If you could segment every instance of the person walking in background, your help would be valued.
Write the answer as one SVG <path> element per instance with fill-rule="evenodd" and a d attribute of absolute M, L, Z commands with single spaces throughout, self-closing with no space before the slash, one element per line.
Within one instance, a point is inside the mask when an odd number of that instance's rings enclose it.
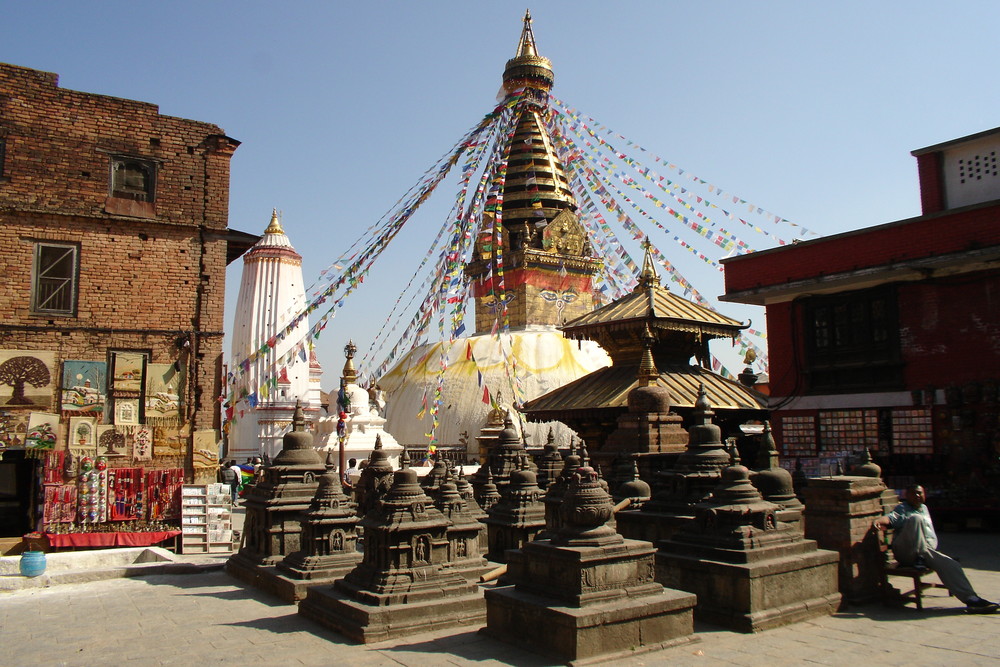
<path fill-rule="evenodd" d="M 233 474 L 233 477 L 231 482 L 232 486 L 232 496 L 233 506 L 237 506 L 239 498 L 238 493 L 239 493 L 239 489 L 242 483 L 242 469 L 237 465 L 236 460 L 232 460 L 228 463 Z"/>

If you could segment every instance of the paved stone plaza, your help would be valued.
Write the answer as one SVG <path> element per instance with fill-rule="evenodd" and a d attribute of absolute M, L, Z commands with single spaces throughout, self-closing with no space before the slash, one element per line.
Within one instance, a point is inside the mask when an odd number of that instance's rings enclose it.
<path fill-rule="evenodd" d="M 417 635 L 401 641 L 357 646 L 295 614 L 295 608 L 240 583 L 219 570 L 198 574 L 121 579 L 22 591 L 0 596 L 0 625 L 3 644 L 2 665 L 179 665 L 202 664 L 299 665 L 544 665 L 550 662 L 512 646 L 488 638 L 471 629 Z M 958 601 L 935 589 L 928 592 L 922 614 L 913 608 L 891 609 L 876 605 L 849 608 L 838 614 L 753 635 L 735 633 L 704 624 L 695 624 L 699 642 L 616 661 L 615 665 L 757 665 L 766 666 L 812 664 L 845 665 L 1000 665 L 1000 615 L 966 615 Z M 941 547 L 962 559 L 973 583 L 984 596 L 996 599 L 1000 592 L 1000 534 L 944 534 Z"/>

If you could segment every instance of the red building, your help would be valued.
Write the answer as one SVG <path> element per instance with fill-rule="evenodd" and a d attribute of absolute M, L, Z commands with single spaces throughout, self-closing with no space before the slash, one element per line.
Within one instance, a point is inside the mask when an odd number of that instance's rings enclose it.
<path fill-rule="evenodd" d="M 918 164 L 923 214 L 917 217 L 725 260 L 726 301 L 765 305 L 768 324 L 772 421 L 776 439 L 790 466 L 799 458 L 808 474 L 832 474 L 838 462 L 868 446 L 882 467 L 889 486 L 899 488 L 915 479 L 942 494 L 935 506 L 997 505 L 1000 444 L 998 392 L 1000 385 L 1000 182 L 997 159 L 1000 148 L 1000 128 L 914 151 Z"/>

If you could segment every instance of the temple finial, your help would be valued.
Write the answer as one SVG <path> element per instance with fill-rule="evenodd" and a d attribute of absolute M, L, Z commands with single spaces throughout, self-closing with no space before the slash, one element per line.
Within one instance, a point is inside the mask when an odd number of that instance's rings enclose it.
<path fill-rule="evenodd" d="M 647 323 L 644 333 L 642 337 L 644 349 L 643 354 L 637 374 L 637 378 L 640 382 L 640 386 L 656 386 L 659 376 L 652 353 L 652 349 L 655 339 Z"/>
<path fill-rule="evenodd" d="M 642 243 L 645 252 L 643 268 L 640 273 L 636 289 L 647 289 L 651 287 L 660 285 L 660 279 L 655 267 L 655 263 L 652 254 L 652 245 L 647 236 Z"/>
<path fill-rule="evenodd" d="M 530 14 L 530 10 L 526 10 L 523 22 L 523 27 L 517 51 L 515 57 L 534 56 L 538 55 L 531 27 L 532 19 Z"/>
<path fill-rule="evenodd" d="M 280 223 L 278 214 L 275 207 L 272 211 L 272 216 L 269 224 L 264 233 L 267 234 L 285 234 L 285 233 Z"/>

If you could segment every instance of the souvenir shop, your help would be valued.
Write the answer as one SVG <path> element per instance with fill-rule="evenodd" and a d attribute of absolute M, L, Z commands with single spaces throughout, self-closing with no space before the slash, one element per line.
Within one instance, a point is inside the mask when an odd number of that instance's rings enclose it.
<path fill-rule="evenodd" d="M 183 418 L 184 367 L 178 364 L 151 364 L 148 351 L 110 351 L 105 361 L 69 360 L 57 361 L 53 352 L 30 350 L 0 350 L 0 537 L 8 542 L 30 534 L 35 546 L 48 550 L 117 546 L 174 545 L 181 532 L 181 494 L 191 433 Z M 204 463 L 216 466 L 214 454 Z"/>

